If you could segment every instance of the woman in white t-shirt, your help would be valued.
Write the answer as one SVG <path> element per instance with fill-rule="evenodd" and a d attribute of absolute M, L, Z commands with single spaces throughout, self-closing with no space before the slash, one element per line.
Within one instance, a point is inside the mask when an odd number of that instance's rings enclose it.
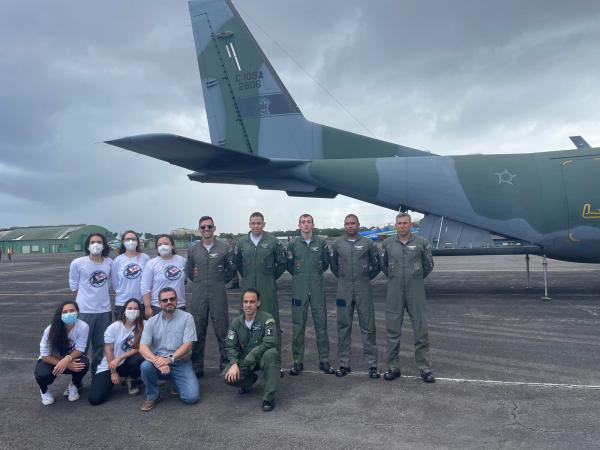
<path fill-rule="evenodd" d="M 166 287 L 171 287 L 177 292 L 177 308 L 185 310 L 186 301 L 185 296 L 185 284 L 187 280 L 185 271 L 186 259 L 176 254 L 174 243 L 171 235 L 163 234 L 156 237 L 156 246 L 159 256 L 153 258 L 148 262 L 142 275 L 141 288 L 144 301 L 145 313 L 146 318 L 150 318 L 152 315 L 160 313 L 159 299 L 159 295 L 160 290 Z"/>
<path fill-rule="evenodd" d="M 103 347 L 103 334 L 112 321 L 112 309 L 110 303 L 109 289 L 111 276 L 112 259 L 108 257 L 111 248 L 107 245 L 105 236 L 98 233 L 92 233 L 86 239 L 84 244 L 85 256 L 77 258 L 71 262 L 69 272 L 69 288 L 76 293 L 76 299 L 80 312 L 79 318 L 89 325 L 89 339 L 92 351 L 91 368 L 92 375 L 96 373 L 97 366 L 102 357 Z"/>
<path fill-rule="evenodd" d="M 119 254 L 112 262 L 111 275 L 111 283 L 116 295 L 114 313 L 116 320 L 121 320 L 124 309 L 124 303 L 129 299 L 134 298 L 143 304 L 143 300 L 140 288 L 143 270 L 150 258 L 147 254 L 141 252 L 139 233 L 132 230 L 127 230 L 122 236 Z M 143 315 L 143 306 L 142 308 L 142 317 Z"/>
<path fill-rule="evenodd" d="M 78 319 L 79 307 L 74 301 L 65 301 L 56 309 L 51 323 L 44 331 L 40 344 L 40 355 L 34 370 L 34 377 L 40 388 L 41 398 L 44 405 L 51 405 L 55 400 L 48 387 L 61 374 L 71 375 L 72 379 L 65 393 L 69 401 L 74 401 L 80 398 L 78 390 L 82 385 L 82 380 L 89 368 L 90 364 L 88 359 L 84 353 L 87 345 L 89 328 L 86 323 Z"/>
<path fill-rule="evenodd" d="M 139 352 L 139 344 L 144 326 L 139 303 L 134 297 L 124 303 L 124 313 L 121 319 L 111 324 L 106 330 L 104 336 L 105 345 L 104 356 L 92 381 L 88 395 L 90 405 L 97 405 L 103 403 L 109 398 L 113 385 L 119 385 L 122 377 L 126 378 L 129 395 L 135 395 L 139 393 L 139 388 L 133 384 L 140 376 L 140 367 L 144 359 Z"/>

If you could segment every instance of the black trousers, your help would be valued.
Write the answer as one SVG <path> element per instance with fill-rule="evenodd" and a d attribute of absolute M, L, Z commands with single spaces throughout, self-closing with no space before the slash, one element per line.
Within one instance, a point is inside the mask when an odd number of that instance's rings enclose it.
<path fill-rule="evenodd" d="M 36 364 L 34 371 L 34 377 L 39 386 L 42 393 L 46 393 L 49 385 L 53 383 L 56 378 L 56 376 L 52 373 L 55 366 L 47 363 L 40 359 L 39 359 Z M 64 374 L 72 376 L 72 381 L 75 386 L 80 387 L 82 383 L 82 379 L 88 372 L 90 365 L 89 359 L 84 354 L 77 358 L 85 364 L 84 369 L 78 373 L 67 369 L 62 373 Z"/>
<path fill-rule="evenodd" d="M 107 401 L 111 393 L 113 385 L 111 378 L 111 374 L 110 370 L 97 373 L 93 378 L 88 395 L 88 400 L 91 405 L 98 405 Z M 125 377 L 140 378 L 140 367 L 144 359 L 138 352 L 125 360 L 116 370 L 121 377 Z"/>

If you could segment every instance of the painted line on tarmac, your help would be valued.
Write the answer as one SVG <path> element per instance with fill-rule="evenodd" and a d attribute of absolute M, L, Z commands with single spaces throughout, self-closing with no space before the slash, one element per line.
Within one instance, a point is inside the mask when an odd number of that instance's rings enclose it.
<path fill-rule="evenodd" d="M 0 297 L 10 297 L 31 296 L 62 296 L 70 294 L 70 292 L 64 292 L 63 294 L 57 293 L 45 293 L 41 292 L 23 293 L 12 293 L 8 292 L 10 293 L 0 293 Z"/>
<path fill-rule="evenodd" d="M 555 383 L 529 382 L 518 382 L 491 380 L 468 379 L 452 378 L 444 378 L 436 377 L 436 380 L 440 380 L 461 383 L 468 383 L 489 384 L 500 385 L 517 386 L 540 387 L 560 388 L 567 389 L 581 389 L 600 390 L 600 385 L 589 385 L 577 384 Z M 414 376 L 405 376 L 408 378 L 421 378 Z"/>
<path fill-rule="evenodd" d="M 459 383 L 467 383 L 482 384 L 499 385 L 516 386 L 537 387 L 571 389 L 577 389 L 600 390 L 600 385 L 569 384 L 563 383 L 524 382 L 514 381 L 487 380 L 479 379 L 448 378 L 436 376 L 436 381 L 443 381 Z M 368 372 L 364 371 L 353 372 L 347 374 L 346 376 L 355 376 L 368 377 Z M 420 376 L 401 375 L 401 378 L 414 379 L 421 380 Z M 311 374 L 324 374 L 320 371 L 310 370 L 304 370 L 303 372 Z M 289 370 L 284 368 L 286 373 Z"/>
<path fill-rule="evenodd" d="M 4 272 L 0 272 L 0 275 L 11 275 L 17 273 L 28 273 L 46 271 L 52 270 L 65 269 L 69 267 L 70 266 L 64 265 L 66 266 L 56 266 L 46 267 L 36 268 L 29 270 L 15 270 Z"/>
<path fill-rule="evenodd" d="M 0 356 L 0 360 L 5 361 L 27 361 L 31 362 L 32 361 L 36 361 L 36 357 L 28 357 L 8 356 Z"/>

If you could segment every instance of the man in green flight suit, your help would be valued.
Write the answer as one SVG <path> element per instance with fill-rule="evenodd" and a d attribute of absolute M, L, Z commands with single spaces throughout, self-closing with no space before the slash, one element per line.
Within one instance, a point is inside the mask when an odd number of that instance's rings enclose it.
<path fill-rule="evenodd" d="M 264 231 L 265 223 L 263 214 L 259 212 L 253 212 L 250 217 L 249 223 L 250 231 L 247 235 L 237 240 L 235 252 L 237 270 L 242 277 L 241 286 L 242 291 L 252 287 L 260 292 L 261 300 L 261 310 L 272 315 L 276 322 L 277 328 L 280 333 L 279 309 L 278 305 L 276 280 L 285 272 L 287 265 L 287 260 L 283 246 L 275 237 Z M 279 361 L 281 365 L 281 341 L 280 337 L 277 341 L 277 348 Z"/>
<path fill-rule="evenodd" d="M 257 379 L 256 371 L 262 370 L 264 380 L 263 411 L 271 411 L 275 407 L 274 398 L 279 378 L 280 368 L 277 352 L 278 331 L 274 319 L 270 314 L 258 310 L 260 303 L 259 292 L 253 288 L 248 288 L 243 295 L 243 313 L 233 320 L 227 333 L 227 351 L 230 363 L 223 373 L 226 384 L 239 387 L 241 394 L 249 392 Z"/>
<path fill-rule="evenodd" d="M 225 344 L 225 337 L 229 323 L 228 304 L 225 286 L 233 277 L 236 271 L 234 259 L 226 244 L 216 239 L 215 235 L 216 229 L 213 219 L 208 216 L 202 216 L 199 221 L 199 230 L 203 240 L 190 247 L 187 253 L 186 273 L 191 282 L 192 299 L 188 303 L 188 311 L 193 315 L 197 333 L 198 341 L 194 343 L 192 353 L 192 363 L 195 374 L 199 377 L 203 376 L 204 370 L 204 354 L 209 313 L 217 341 L 220 355 L 219 368 L 221 372 L 228 362 Z"/>
<path fill-rule="evenodd" d="M 343 377 L 351 371 L 350 365 L 351 351 L 351 335 L 354 312 L 356 308 L 363 341 L 363 350 L 369 366 L 369 378 L 376 379 L 380 377 L 377 367 L 378 354 L 376 343 L 376 330 L 370 280 L 376 277 L 380 270 L 380 260 L 378 250 L 371 240 L 359 235 L 360 222 L 355 214 L 348 214 L 344 220 L 345 235 L 333 240 L 330 251 L 330 268 L 338 280 L 336 304 L 337 308 L 338 343 L 338 354 L 340 362 L 340 367 L 336 372 L 336 376 Z"/>
<path fill-rule="evenodd" d="M 293 334 L 292 343 L 293 365 L 288 374 L 295 376 L 300 374 L 303 369 L 305 331 L 309 305 L 310 305 L 314 324 L 319 358 L 319 369 L 327 374 L 335 373 L 329 362 L 329 342 L 327 330 L 327 309 L 323 281 L 323 274 L 329 266 L 329 255 L 325 240 L 313 235 L 314 223 L 313 217 L 308 214 L 302 214 L 299 219 L 300 236 L 296 236 L 288 245 L 288 271 L 293 275 L 292 288 L 292 312 Z"/>
<path fill-rule="evenodd" d="M 429 383 L 436 382 L 428 359 L 429 346 L 426 313 L 426 299 L 424 287 L 424 279 L 434 268 L 431 247 L 428 241 L 411 233 L 412 222 L 409 213 L 399 213 L 396 218 L 395 227 L 397 231 L 397 236 L 388 238 L 384 241 L 383 270 L 388 278 L 386 302 L 387 358 L 388 369 L 384 375 L 384 380 L 393 380 L 400 377 L 399 353 L 401 332 L 404 310 L 408 311 L 411 321 L 415 338 L 415 360 L 423 381 Z"/>

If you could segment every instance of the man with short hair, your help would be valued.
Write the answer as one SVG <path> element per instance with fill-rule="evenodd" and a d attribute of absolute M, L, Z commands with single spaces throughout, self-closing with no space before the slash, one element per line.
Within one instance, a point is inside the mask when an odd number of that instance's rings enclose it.
<path fill-rule="evenodd" d="M 427 383 L 436 382 L 428 359 L 429 345 L 426 315 L 426 299 L 424 287 L 424 279 L 434 268 L 431 247 L 428 241 L 411 233 L 412 222 L 409 213 L 399 213 L 396 218 L 395 225 L 397 236 L 388 238 L 383 242 L 384 250 L 382 268 L 388 278 L 386 302 L 387 354 L 388 369 L 384 374 L 384 379 L 389 381 L 400 377 L 399 355 L 401 331 L 404 311 L 408 311 L 412 324 L 415 340 L 415 361 L 421 373 L 422 380 Z"/>
<path fill-rule="evenodd" d="M 380 377 L 377 367 L 378 354 L 376 343 L 376 330 L 370 280 L 374 279 L 380 271 L 380 260 L 378 251 L 371 240 L 359 235 L 360 224 L 357 216 L 349 213 L 344 220 L 345 235 L 334 240 L 331 246 L 330 255 L 330 268 L 338 280 L 336 304 L 337 308 L 338 342 L 338 354 L 340 362 L 340 367 L 336 372 L 336 376 L 342 377 L 351 372 L 350 362 L 351 356 L 351 336 L 354 311 L 356 309 L 363 341 L 363 348 L 369 367 L 369 378 L 376 379 Z"/>
<path fill-rule="evenodd" d="M 263 214 L 259 212 L 253 212 L 250 217 L 249 223 L 250 231 L 247 236 L 238 239 L 235 250 L 237 270 L 242 277 L 241 287 L 243 291 L 249 288 L 254 288 L 260 292 L 261 298 L 261 310 L 272 315 L 276 322 L 278 330 L 281 330 L 279 318 L 279 312 L 276 281 L 285 271 L 287 266 L 287 259 L 282 245 L 277 238 L 264 231 L 265 223 Z M 279 364 L 281 364 L 281 339 L 277 338 Z"/>
<path fill-rule="evenodd" d="M 315 329 L 316 339 L 319 356 L 319 369 L 326 374 L 334 374 L 335 370 L 331 366 L 329 362 L 329 342 L 327 328 L 327 310 L 323 280 L 323 273 L 329 268 L 329 255 L 327 246 L 324 240 L 317 236 L 313 236 L 314 220 L 310 214 L 302 214 L 299 219 L 300 236 L 293 238 L 288 245 L 288 271 L 293 275 L 292 288 L 292 312 L 293 334 L 292 342 L 293 366 L 289 371 L 290 375 L 295 376 L 300 374 L 303 369 L 305 331 L 309 305 L 310 305 Z"/>
<path fill-rule="evenodd" d="M 172 379 L 182 401 L 188 404 L 198 403 L 200 393 L 198 381 L 193 371 L 190 356 L 193 342 L 197 341 L 196 332 L 192 315 L 177 308 L 177 293 L 172 287 L 165 287 L 159 291 L 159 301 L 161 312 L 151 317 L 146 323 L 140 342 L 140 352 L 145 360 L 141 366 L 141 375 L 146 391 L 146 400 L 141 407 L 141 411 L 149 411 L 153 409 L 159 398 L 158 379 Z"/>
<path fill-rule="evenodd" d="M 202 216 L 199 221 L 199 230 L 203 239 L 189 248 L 187 254 L 186 272 L 188 277 L 192 282 L 192 298 L 187 305 L 191 314 L 194 318 L 198 340 L 193 346 L 192 353 L 192 363 L 196 376 L 201 377 L 204 372 L 204 353 L 209 313 L 220 353 L 219 370 L 222 371 L 228 361 L 225 345 L 225 338 L 229 322 L 227 295 L 225 285 L 232 279 L 236 269 L 233 257 L 226 244 L 216 239 L 215 235 L 216 229 L 213 219 L 209 216 Z"/>
<path fill-rule="evenodd" d="M 280 371 L 277 352 L 278 330 L 274 319 L 270 314 L 258 310 L 261 304 L 259 292 L 253 288 L 248 288 L 243 295 L 243 313 L 232 321 L 227 334 L 227 350 L 230 362 L 223 374 L 226 384 L 240 388 L 240 393 L 244 394 L 250 391 L 257 378 L 256 371 L 262 370 L 264 379 L 263 411 L 271 411 L 275 408 L 274 397 L 277 387 Z"/>

